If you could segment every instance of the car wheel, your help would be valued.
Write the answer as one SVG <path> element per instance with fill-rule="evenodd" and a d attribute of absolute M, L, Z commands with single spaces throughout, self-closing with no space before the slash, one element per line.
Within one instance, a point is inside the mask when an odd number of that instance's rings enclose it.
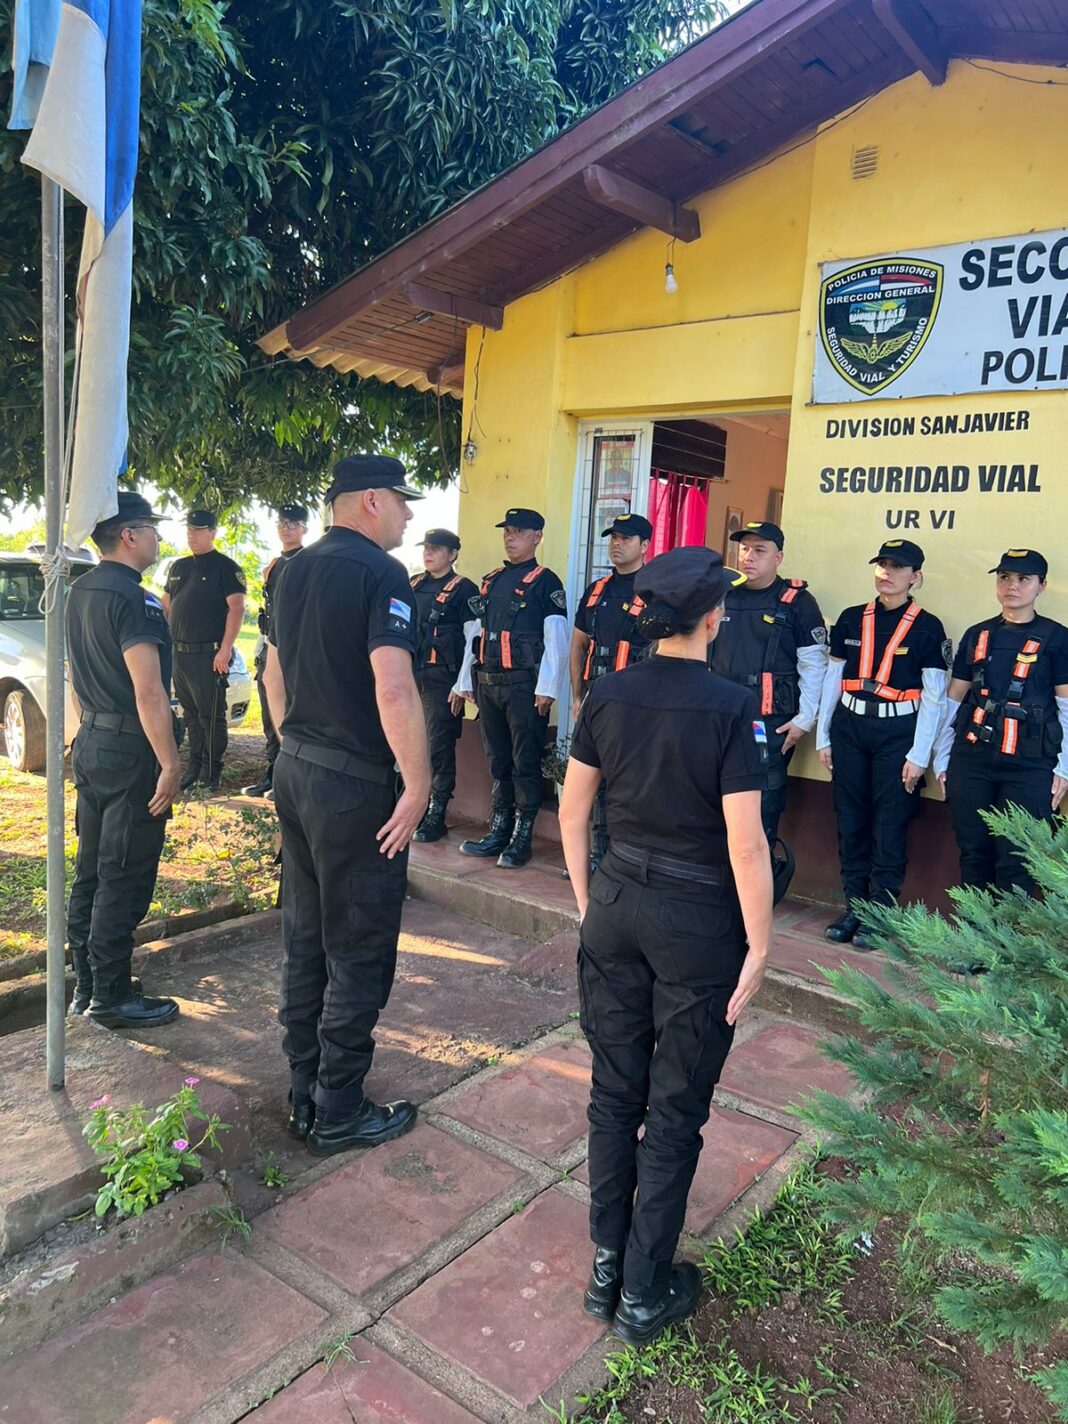
<path fill-rule="evenodd" d="M 46 769 L 46 726 L 44 717 L 30 693 L 22 689 L 9 692 L 4 707 L 4 730 L 7 758 L 16 770 L 26 772 L 40 772 Z"/>

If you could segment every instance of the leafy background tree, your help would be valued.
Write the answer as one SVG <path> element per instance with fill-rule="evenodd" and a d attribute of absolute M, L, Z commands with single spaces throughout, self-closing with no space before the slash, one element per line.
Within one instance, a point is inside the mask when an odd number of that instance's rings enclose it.
<path fill-rule="evenodd" d="M 130 363 L 131 471 L 180 503 L 204 502 L 228 512 L 246 504 L 250 495 L 266 501 L 315 496 L 336 445 L 387 447 L 405 458 L 423 484 L 448 482 L 456 468 L 459 425 L 457 402 L 265 356 L 254 339 L 457 199 L 508 167 L 724 16 L 725 0 L 232 0 L 145 0 L 141 157 L 135 201 L 134 301 Z M 4 132 L 0 147 L 0 502 L 33 499 L 40 494 L 39 186 L 18 163 L 26 136 Z M 74 288 L 81 224 L 72 205 L 68 227 L 68 295 Z M 12 0 L 0 0 L 0 51 L 9 56 Z M 0 113 L 10 109 L 10 68 L 0 78 Z"/>

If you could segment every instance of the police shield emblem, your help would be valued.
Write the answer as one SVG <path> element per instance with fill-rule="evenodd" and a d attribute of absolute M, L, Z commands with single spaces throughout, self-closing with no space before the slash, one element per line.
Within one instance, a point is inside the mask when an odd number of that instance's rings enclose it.
<path fill-rule="evenodd" d="M 912 364 L 922 349 L 934 325 L 942 293 L 944 269 L 941 264 L 905 258 L 857 263 L 823 280 L 820 291 L 820 333 L 824 351 L 840 376 L 853 388 L 871 396 L 885 389 Z"/>

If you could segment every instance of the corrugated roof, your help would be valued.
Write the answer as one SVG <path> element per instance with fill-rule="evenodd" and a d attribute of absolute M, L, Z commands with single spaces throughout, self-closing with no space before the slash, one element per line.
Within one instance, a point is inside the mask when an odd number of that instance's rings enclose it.
<path fill-rule="evenodd" d="M 893 0 L 758 0 L 500 176 L 488 183 L 289 318 L 260 341 L 263 350 L 398 384 L 462 394 L 465 329 L 471 323 L 501 326 L 506 305 L 594 257 L 645 225 L 660 227 L 686 242 L 700 233 L 686 202 L 749 169 L 837 114 L 917 70 L 940 84 L 950 58 L 1068 65 L 1068 0 Z"/>

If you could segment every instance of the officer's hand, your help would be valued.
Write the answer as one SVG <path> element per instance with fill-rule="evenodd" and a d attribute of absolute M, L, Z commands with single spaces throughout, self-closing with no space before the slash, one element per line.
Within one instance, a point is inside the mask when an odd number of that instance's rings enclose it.
<path fill-rule="evenodd" d="M 220 648 L 216 653 L 212 664 L 214 672 L 222 676 L 227 675 L 229 669 L 230 657 L 230 652 Z"/>
<path fill-rule="evenodd" d="M 829 746 L 817 751 L 818 758 L 821 764 L 829 774 L 833 774 L 831 749 Z"/>
<path fill-rule="evenodd" d="M 450 711 L 454 716 L 458 716 L 462 714 L 465 700 L 465 694 L 450 692 L 448 698 L 448 703 Z"/>
<path fill-rule="evenodd" d="M 726 1014 L 727 1025 L 734 1025 L 749 1002 L 759 990 L 763 981 L 766 959 L 765 955 L 755 955 L 750 949 L 743 964 L 738 984 L 729 1002 Z"/>
<path fill-rule="evenodd" d="M 942 792 L 943 800 L 947 799 L 946 787 L 947 777 L 947 772 L 943 772 L 938 775 L 937 779 Z"/>
<path fill-rule="evenodd" d="M 1058 810 L 1068 788 L 1068 779 L 1054 774 L 1052 786 L 1052 811 Z"/>
<path fill-rule="evenodd" d="M 781 750 L 782 755 L 786 755 L 806 734 L 805 730 L 801 728 L 794 722 L 789 722 L 777 728 L 776 733 L 785 737 Z"/>
<path fill-rule="evenodd" d="M 924 768 L 906 759 L 903 766 L 902 779 L 906 791 L 911 794 L 924 774 Z"/>
<path fill-rule="evenodd" d="M 180 764 L 176 763 L 173 768 L 160 771 L 154 794 L 148 805 L 149 814 L 154 817 L 163 817 L 170 808 L 178 793 L 180 777 Z"/>
<path fill-rule="evenodd" d="M 473 690 L 464 690 L 461 695 L 465 701 L 475 705 L 477 701 L 476 696 Z"/>
<path fill-rule="evenodd" d="M 406 788 L 399 799 L 392 815 L 376 834 L 380 852 L 391 859 L 408 845 L 427 808 L 429 794 L 428 790 L 414 792 Z"/>
<path fill-rule="evenodd" d="M 547 696 L 536 696 L 534 700 L 537 713 L 542 717 L 548 714 L 555 698 Z"/>

